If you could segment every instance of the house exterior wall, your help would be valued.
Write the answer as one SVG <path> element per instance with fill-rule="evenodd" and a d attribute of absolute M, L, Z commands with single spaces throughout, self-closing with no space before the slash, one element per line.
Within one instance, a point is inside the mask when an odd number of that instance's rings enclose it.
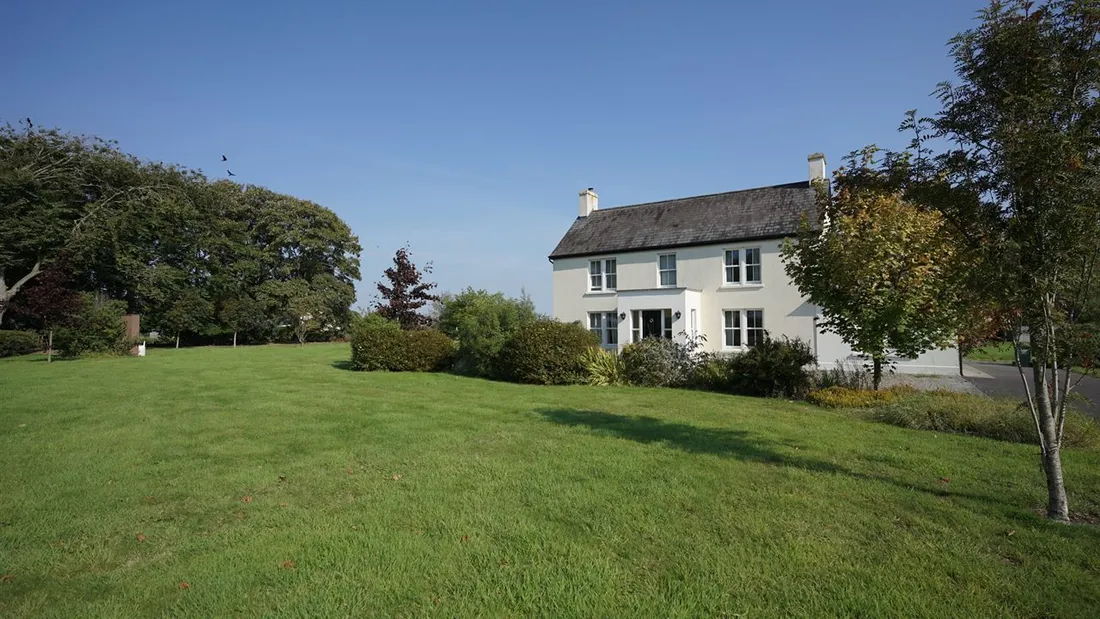
<path fill-rule="evenodd" d="M 696 311 L 697 332 L 705 338 L 704 349 L 712 352 L 737 351 L 724 346 L 724 310 L 762 310 L 764 327 L 773 337 L 801 338 L 812 346 L 820 364 L 827 367 L 838 361 L 859 362 L 850 347 L 836 335 L 822 332 L 817 326 L 818 308 L 804 299 L 785 273 L 780 253 L 781 239 L 763 240 L 555 259 L 553 263 L 553 318 L 567 322 L 578 321 L 587 327 L 589 312 L 613 312 L 626 317 L 618 323 L 618 344 L 620 348 L 631 342 L 632 310 L 670 309 L 681 314 L 673 323 L 673 332 L 679 339 L 681 332 L 691 332 L 692 309 Z M 725 281 L 724 251 L 737 248 L 743 260 L 746 248 L 760 248 L 761 284 L 726 285 Z M 928 352 L 913 360 L 897 359 L 899 370 L 905 372 L 947 373 L 957 371 L 957 354 L 953 349 Z M 615 292 L 589 292 L 589 261 L 616 259 L 617 288 Z M 660 287 L 658 255 L 676 254 L 677 287 Z"/>
<path fill-rule="evenodd" d="M 698 332 L 706 338 L 705 349 L 713 351 L 723 350 L 723 311 L 728 310 L 763 310 L 764 328 L 774 335 L 787 335 L 811 342 L 813 337 L 813 319 L 817 310 L 805 302 L 784 272 L 779 253 L 781 240 L 765 240 L 752 242 L 734 243 L 555 259 L 553 266 L 553 316 L 561 321 L 588 323 L 588 313 L 617 311 L 627 315 L 619 324 L 619 346 L 630 343 L 631 309 L 670 309 L 681 312 L 681 317 L 674 321 L 673 330 L 676 334 L 691 331 L 691 310 L 696 308 Z M 726 285 L 724 278 L 724 250 L 747 248 L 759 248 L 761 253 L 761 285 Z M 589 292 L 589 260 L 616 259 L 617 292 Z M 658 256 L 667 253 L 676 254 L 677 288 L 660 288 Z"/>

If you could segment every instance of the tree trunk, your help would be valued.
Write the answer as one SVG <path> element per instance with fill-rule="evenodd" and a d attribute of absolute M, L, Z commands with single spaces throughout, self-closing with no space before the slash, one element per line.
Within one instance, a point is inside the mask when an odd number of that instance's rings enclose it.
<path fill-rule="evenodd" d="M 52 358 L 53 350 L 52 346 L 53 336 L 53 330 L 49 329 L 48 333 L 47 354 L 47 359 L 48 363 L 52 363 Z"/>
<path fill-rule="evenodd" d="M 961 346 L 957 346 L 959 370 L 960 377 L 965 377 L 963 364 L 964 360 L 963 352 Z"/>
<path fill-rule="evenodd" d="M 1044 355 L 1037 364 L 1033 362 L 1033 375 L 1035 382 L 1035 404 L 1038 415 L 1038 428 L 1041 440 L 1042 464 L 1046 477 L 1048 493 L 1048 519 L 1069 523 L 1068 502 L 1064 486 L 1060 454 L 1060 437 L 1055 417 L 1056 403 L 1052 402 L 1050 390 L 1047 384 L 1046 359 Z"/>
<path fill-rule="evenodd" d="M 234 348 L 237 347 L 237 331 L 234 331 L 233 336 L 233 346 Z"/>
<path fill-rule="evenodd" d="M 175 339 L 175 348 L 178 349 L 179 347 L 180 336 L 178 332 Z"/>
<path fill-rule="evenodd" d="M 34 277 L 39 274 L 41 266 L 41 260 L 38 260 L 27 274 L 13 284 L 11 288 L 6 287 L 5 273 L 4 269 L 0 269 L 0 325 L 2 325 L 4 314 L 8 303 L 22 287 L 25 284 Z"/>
<path fill-rule="evenodd" d="M 882 360 L 876 357 L 873 361 L 873 390 L 878 391 L 880 387 L 882 376 Z"/>

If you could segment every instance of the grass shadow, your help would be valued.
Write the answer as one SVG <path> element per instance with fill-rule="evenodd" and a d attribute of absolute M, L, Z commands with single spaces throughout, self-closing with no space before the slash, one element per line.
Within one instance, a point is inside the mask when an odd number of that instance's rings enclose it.
<path fill-rule="evenodd" d="M 353 367 L 350 360 L 342 360 L 331 363 L 331 367 L 342 370 L 349 371 L 356 371 Z"/>
<path fill-rule="evenodd" d="M 951 497 L 970 499 L 1001 509 L 1018 510 L 1017 506 L 1001 498 L 976 493 L 960 492 L 939 487 L 917 484 L 885 475 L 861 472 L 824 460 L 781 452 L 776 449 L 784 447 L 784 443 L 754 438 L 747 431 L 702 427 L 645 416 L 621 415 L 607 412 L 566 408 L 547 408 L 534 411 L 548 421 L 565 426 L 586 427 L 596 434 L 622 438 L 645 444 L 662 444 L 667 447 L 691 453 L 709 454 L 752 462 L 791 467 L 813 472 L 843 475 L 858 479 L 884 483 L 899 488 L 916 491 L 944 498 Z"/>

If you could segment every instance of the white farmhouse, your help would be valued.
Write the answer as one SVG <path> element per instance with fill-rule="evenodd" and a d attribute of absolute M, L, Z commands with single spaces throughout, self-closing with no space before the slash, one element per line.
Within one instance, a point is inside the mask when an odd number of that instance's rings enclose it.
<path fill-rule="evenodd" d="M 619 348 L 645 337 L 683 338 L 692 335 L 704 336 L 706 350 L 734 353 L 755 345 L 767 331 L 772 337 L 798 337 L 812 346 L 820 365 L 827 367 L 838 361 L 856 359 L 849 346 L 837 336 L 820 329 L 820 310 L 805 299 L 786 276 L 779 251 L 783 240 L 795 234 L 803 218 L 817 222 L 813 180 L 826 178 L 825 157 L 819 153 L 809 156 L 809 179 L 801 182 L 604 209 L 599 208 L 597 195 L 592 187 L 580 192 L 579 215 L 549 257 L 553 265 L 553 317 L 565 322 L 580 321 L 598 334 L 605 348 Z M 937 373 L 957 372 L 957 352 L 953 349 L 931 351 L 915 359 L 895 359 L 899 371 Z"/>

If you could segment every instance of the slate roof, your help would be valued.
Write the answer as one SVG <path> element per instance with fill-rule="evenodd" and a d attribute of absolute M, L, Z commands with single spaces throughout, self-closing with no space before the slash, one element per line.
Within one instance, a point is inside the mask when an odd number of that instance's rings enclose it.
<path fill-rule="evenodd" d="M 803 215 L 816 225 L 815 189 L 806 181 L 795 183 L 596 210 L 587 217 L 578 217 L 550 255 L 549 259 L 589 255 L 785 237 L 796 233 Z"/>

